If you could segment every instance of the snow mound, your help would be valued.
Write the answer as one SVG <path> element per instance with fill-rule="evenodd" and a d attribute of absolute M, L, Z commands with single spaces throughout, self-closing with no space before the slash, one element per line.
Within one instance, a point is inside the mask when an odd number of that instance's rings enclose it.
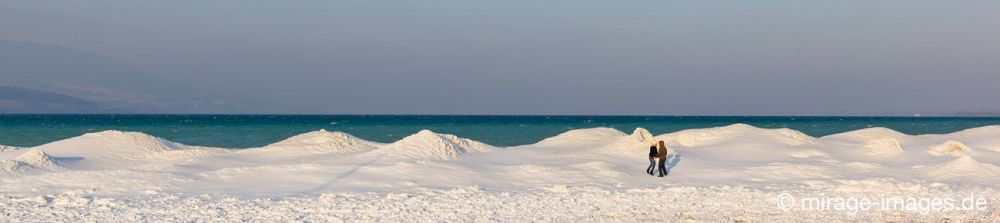
<path fill-rule="evenodd" d="M 577 129 L 568 131 L 552 137 L 543 140 L 535 144 L 537 146 L 558 146 L 581 145 L 590 145 L 611 142 L 626 135 L 625 133 L 613 128 L 599 127 L 600 128 Z"/>
<path fill-rule="evenodd" d="M 80 164 L 98 165 L 110 168 L 117 168 L 123 165 L 122 161 L 130 161 L 134 164 L 147 162 L 151 158 L 181 158 L 179 157 L 163 157 L 165 152 L 183 150 L 190 147 L 146 134 L 137 132 L 103 131 L 104 132 L 91 133 L 39 146 L 33 148 L 41 150 L 48 154 L 59 157 L 68 157 L 79 158 L 84 161 Z"/>
<path fill-rule="evenodd" d="M 21 161 L 34 166 L 43 167 L 56 167 L 56 162 L 52 158 L 40 150 L 32 149 L 26 151 L 15 159 Z"/>
<path fill-rule="evenodd" d="M 920 168 L 923 170 L 927 170 L 926 174 L 932 177 L 940 180 L 956 178 L 969 178 L 975 181 L 979 181 L 996 182 L 1000 177 L 1000 167 L 990 164 L 981 163 L 975 160 L 966 154 L 951 161 L 928 167 Z"/>
<path fill-rule="evenodd" d="M 429 130 L 422 130 L 417 133 L 406 137 L 396 142 L 384 146 L 379 149 L 372 151 L 375 155 L 383 157 L 407 159 L 428 160 L 448 160 L 460 157 L 465 153 L 474 152 L 490 152 L 496 150 L 496 147 L 468 139 L 458 137 L 454 135 L 435 133 Z"/>
<path fill-rule="evenodd" d="M 49 170 L 62 169 L 55 160 L 40 150 L 32 149 L 25 152 L 16 158 L 9 160 L 0 160 L 0 175 L 10 175 L 19 172 L 23 172 L 36 169 L 44 169 Z"/>
<path fill-rule="evenodd" d="M 951 134 L 965 134 L 974 135 L 981 134 L 996 135 L 1000 135 L 1000 125 L 991 125 L 987 126 L 979 127 L 967 129 L 953 133 Z"/>
<path fill-rule="evenodd" d="M 943 135 L 940 135 L 940 138 L 951 140 L 961 141 L 965 145 L 986 151 L 996 152 L 1000 152 L 1000 125 L 993 125 L 989 126 L 979 127 Z"/>
<path fill-rule="evenodd" d="M 599 148 L 599 150 L 607 152 L 617 152 L 640 153 L 647 151 L 650 145 L 657 142 L 653 135 L 647 130 L 643 128 L 636 128 L 632 134 L 625 136 L 614 142 Z"/>
<path fill-rule="evenodd" d="M 112 130 L 93 133 L 88 133 L 81 136 L 68 139 L 45 145 L 43 147 L 63 146 L 63 145 L 75 147 L 79 146 L 100 147 L 95 149 L 119 149 L 148 152 L 158 152 L 183 149 L 185 145 L 167 140 L 140 132 L 127 132 Z"/>
<path fill-rule="evenodd" d="M 816 139 L 813 137 L 799 131 L 787 128 L 780 128 L 782 129 L 769 130 L 774 133 L 788 138 L 789 139 L 793 140 L 794 144 L 806 144 L 815 143 Z"/>
<path fill-rule="evenodd" d="M 949 141 L 931 148 L 927 151 L 929 154 L 937 156 L 944 156 L 948 155 L 957 156 L 973 151 L 970 147 L 962 143 L 957 141 L 949 140 Z"/>
<path fill-rule="evenodd" d="M 698 146 L 719 140 L 719 139 L 723 138 L 711 132 L 703 131 L 689 131 L 685 130 L 674 134 L 673 141 L 685 147 L 693 147 Z"/>
<path fill-rule="evenodd" d="M 271 149 L 290 150 L 315 153 L 328 152 L 340 153 L 343 152 L 354 152 L 374 149 L 381 144 L 368 141 L 343 132 L 330 132 L 324 129 L 322 130 L 300 134 L 270 145 L 264 148 Z"/>
<path fill-rule="evenodd" d="M 0 176 L 4 176 L 11 175 L 14 173 L 24 171 L 31 168 L 28 164 L 15 160 L 0 160 Z"/>
<path fill-rule="evenodd" d="M 647 129 L 641 128 L 636 128 L 631 135 L 627 136 L 630 138 L 636 141 L 650 143 L 655 142 L 656 140 L 652 134 Z"/>
<path fill-rule="evenodd" d="M 694 147 L 705 146 L 727 142 L 752 141 L 767 140 L 772 140 L 782 144 L 791 145 L 796 145 L 811 144 L 815 143 L 816 139 L 798 131 L 786 128 L 774 129 L 770 129 L 760 128 L 745 124 L 735 124 L 726 126 L 713 128 L 684 130 L 674 133 L 668 134 L 664 137 L 685 147 Z"/>
<path fill-rule="evenodd" d="M 888 138 L 897 139 L 906 135 L 897 131 L 888 128 L 880 127 L 871 127 L 873 128 L 868 128 L 852 131 L 821 137 L 824 139 L 842 140 L 847 141 L 861 142 L 865 142 L 873 140 L 882 139 Z"/>
<path fill-rule="evenodd" d="M 899 141 L 894 138 L 879 138 L 877 139 L 871 139 L 864 143 L 863 148 L 872 155 L 877 156 L 884 157 L 900 155 L 903 151 Z"/>

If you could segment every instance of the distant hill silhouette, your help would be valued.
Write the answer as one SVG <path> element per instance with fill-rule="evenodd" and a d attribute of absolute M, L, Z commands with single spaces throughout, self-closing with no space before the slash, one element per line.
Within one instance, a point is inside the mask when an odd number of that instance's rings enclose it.
<path fill-rule="evenodd" d="M 163 75 L 155 75 L 120 60 L 91 51 L 39 43 L 0 40 L 0 85 L 13 86 L 30 89 L 42 89 L 46 92 L 65 95 L 113 108 L 117 111 L 124 110 L 139 113 L 175 113 L 212 112 L 217 106 L 215 97 L 209 97 L 195 89 L 185 88 L 183 84 L 168 79 Z M 58 107 L 66 111 L 93 111 L 81 104 L 73 104 L 81 107 L 72 107 L 79 110 L 73 110 L 68 107 Z M 9 103 L 5 109 L 13 109 Z"/>
<path fill-rule="evenodd" d="M 66 95 L 29 89 L 25 88 L 9 86 L 0 86 L 0 113 L 44 113 L 48 114 L 53 113 L 103 113 L 116 112 L 115 110 L 97 103 Z"/>

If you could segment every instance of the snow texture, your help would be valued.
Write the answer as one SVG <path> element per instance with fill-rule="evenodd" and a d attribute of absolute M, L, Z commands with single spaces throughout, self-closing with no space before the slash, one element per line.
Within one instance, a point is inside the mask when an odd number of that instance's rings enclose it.
<path fill-rule="evenodd" d="M 911 136 L 884 128 L 870 128 L 817 138 L 789 129 L 767 129 L 741 124 L 713 128 L 684 130 L 655 136 L 641 127 L 629 134 L 610 128 L 577 129 L 528 145 L 500 148 L 465 138 L 424 130 L 392 143 L 371 142 L 345 133 L 321 130 L 305 133 L 261 148 L 235 149 L 188 146 L 138 132 L 107 131 L 87 134 L 30 148 L 0 147 L 0 212 L 0 221 L 648 221 L 871 221 L 998 221 L 997 183 L 1000 179 L 1000 129 L 994 125 L 947 134 Z M 774 208 L 777 194 L 858 196 L 896 194 L 915 196 L 958 195 L 974 192 L 993 200 L 985 211 L 918 214 L 906 212 L 864 212 L 852 215 L 837 212 L 783 211 Z M 646 175 L 648 146 L 663 140 L 671 151 L 667 165 L 671 175 L 663 179 Z"/>

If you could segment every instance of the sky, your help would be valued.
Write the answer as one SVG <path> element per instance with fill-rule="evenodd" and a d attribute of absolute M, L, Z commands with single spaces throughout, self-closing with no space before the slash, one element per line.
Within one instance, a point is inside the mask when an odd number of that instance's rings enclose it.
<path fill-rule="evenodd" d="M 587 115 L 902 115 L 1000 111 L 1000 6 L 1000 1 L 921 1 L 917 0 L 845 1 L 641 1 L 555 0 L 551 1 L 383 0 L 264 1 L 242 0 L 189 1 L 77 0 L 0 0 L 0 40 L 37 43 L 88 51 L 122 62 L 155 79 L 171 83 L 170 89 L 142 93 L 176 100 L 152 112 L 181 113 L 402 114 L 540 114 Z M 158 81 L 135 80 L 133 92 L 153 87 Z M 209 102 L 195 106 L 173 106 L 184 100 Z"/>

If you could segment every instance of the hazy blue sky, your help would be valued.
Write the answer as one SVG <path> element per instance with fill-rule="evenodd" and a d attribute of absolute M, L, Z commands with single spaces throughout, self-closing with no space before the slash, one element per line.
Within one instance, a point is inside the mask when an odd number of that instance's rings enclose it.
<path fill-rule="evenodd" d="M 661 114 L 796 115 L 899 115 L 1000 110 L 1000 1 L 925 1 L 903 0 L 857 1 L 588 1 L 458 1 L 378 1 L 272 1 L 218 0 L 212 1 L 0 0 L 0 40 L 33 42 L 85 50 L 113 58 L 178 86 L 176 91 L 156 91 L 157 96 L 216 102 L 213 108 L 178 107 L 164 112 L 475 114 Z"/>

